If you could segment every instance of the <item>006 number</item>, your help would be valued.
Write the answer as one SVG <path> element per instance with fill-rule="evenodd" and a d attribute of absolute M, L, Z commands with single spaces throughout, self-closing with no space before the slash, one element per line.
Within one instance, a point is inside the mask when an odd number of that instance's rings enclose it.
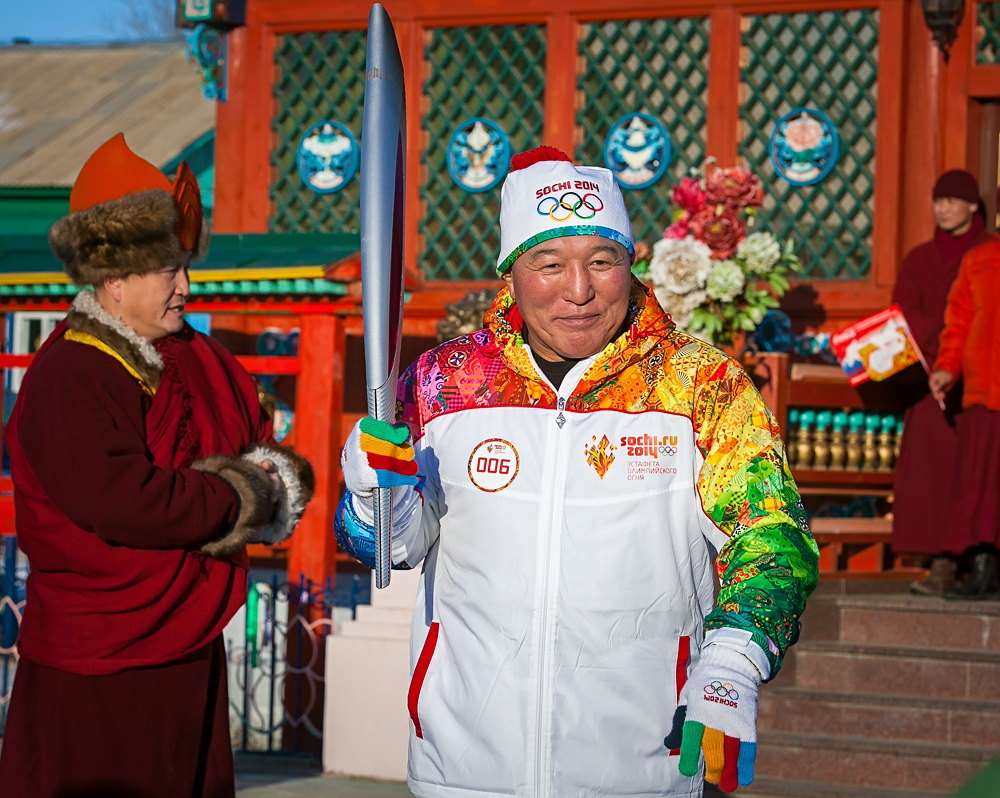
<path fill-rule="evenodd" d="M 482 473 L 507 475 L 510 471 L 510 460 L 506 459 L 479 457 L 477 460 L 476 473 Z"/>

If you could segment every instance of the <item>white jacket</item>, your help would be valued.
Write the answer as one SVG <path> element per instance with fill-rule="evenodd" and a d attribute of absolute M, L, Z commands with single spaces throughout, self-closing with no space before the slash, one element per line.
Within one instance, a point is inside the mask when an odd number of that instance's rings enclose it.
<path fill-rule="evenodd" d="M 752 455 L 781 456 L 769 415 L 741 369 L 713 349 L 652 322 L 617 349 L 576 364 L 557 392 L 535 369 L 526 347 L 495 322 L 492 329 L 445 344 L 420 358 L 401 381 L 401 397 L 424 483 L 420 492 L 398 488 L 393 533 L 393 563 L 423 567 L 411 634 L 409 787 L 415 796 L 510 796 L 550 797 L 701 795 L 703 782 L 679 775 L 676 757 L 663 746 L 681 687 L 704 642 L 706 617 L 713 611 L 713 558 L 728 545 L 740 518 L 712 521 L 698 492 L 716 491 L 720 471 L 747 474 L 732 462 L 732 441 L 763 438 L 752 420 L 765 421 L 768 447 L 752 446 Z M 724 458 L 705 445 L 712 432 L 698 428 L 697 386 L 683 384 L 684 362 L 691 372 L 732 380 L 735 367 L 745 382 L 729 404 L 740 412 L 742 427 L 723 439 Z M 794 633 L 718 623 L 708 639 L 742 650 L 768 678 Z M 816 552 L 807 530 L 785 513 L 789 481 L 780 505 L 761 517 L 767 530 L 799 540 L 773 549 Z M 357 547 L 359 528 L 370 524 L 370 509 L 348 498 L 337 527 Z M 791 593 L 809 592 L 816 567 L 802 560 L 797 566 L 804 576 Z M 627 362 L 601 400 L 611 362 Z M 642 383 L 655 392 L 635 402 L 628 392 Z"/>

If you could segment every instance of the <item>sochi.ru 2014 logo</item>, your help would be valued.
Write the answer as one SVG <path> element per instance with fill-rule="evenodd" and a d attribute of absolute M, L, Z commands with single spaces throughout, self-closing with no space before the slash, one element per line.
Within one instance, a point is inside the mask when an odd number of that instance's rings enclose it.
<path fill-rule="evenodd" d="M 498 492 L 510 485 L 517 475 L 519 468 L 519 458 L 516 449 L 508 441 L 498 438 L 492 438 L 484 441 L 475 447 L 468 461 L 468 471 L 470 479 L 476 487 L 485 492 Z"/>
<path fill-rule="evenodd" d="M 639 458 L 646 457 L 656 459 L 675 455 L 677 451 L 678 437 L 666 435 L 662 436 L 647 435 L 639 436 L 622 436 L 620 442 L 622 448 L 626 449 L 626 456 Z"/>

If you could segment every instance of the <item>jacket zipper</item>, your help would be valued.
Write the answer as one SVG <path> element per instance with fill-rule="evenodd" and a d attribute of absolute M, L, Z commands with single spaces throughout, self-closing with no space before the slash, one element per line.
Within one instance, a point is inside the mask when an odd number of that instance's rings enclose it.
<path fill-rule="evenodd" d="M 542 583 L 540 623 L 539 628 L 539 665 L 537 691 L 536 726 L 535 775 L 534 797 L 544 798 L 548 793 L 545 775 L 547 768 L 547 749 L 550 736 L 546 720 L 551 714 L 549 707 L 547 685 L 551 668 L 551 642 L 549 638 L 549 617 L 551 613 L 551 579 L 556 557 L 556 550 L 562 517 L 562 505 L 557 499 L 564 484 L 566 464 L 563 454 L 562 431 L 567 419 L 565 415 L 566 399 L 560 395 L 557 399 L 558 414 L 555 419 L 558 430 L 554 434 L 553 451 L 554 463 L 553 471 L 554 477 L 550 485 L 551 494 L 542 500 L 548 502 L 550 511 L 545 531 L 547 545 L 544 559 L 538 565 L 545 569 Z"/>

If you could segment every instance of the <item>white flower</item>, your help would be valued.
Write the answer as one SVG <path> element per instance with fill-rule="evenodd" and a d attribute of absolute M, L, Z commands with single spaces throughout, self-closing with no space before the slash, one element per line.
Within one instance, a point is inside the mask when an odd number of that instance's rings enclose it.
<path fill-rule="evenodd" d="M 688 235 L 685 239 L 662 239 L 654 244 L 652 257 L 649 266 L 654 285 L 664 288 L 670 293 L 684 295 L 696 290 L 703 289 L 711 267 L 711 251 L 708 246 Z"/>
<path fill-rule="evenodd" d="M 707 295 L 705 291 L 695 291 L 685 294 L 677 294 L 658 286 L 654 290 L 655 295 L 663 310 L 670 315 L 678 330 L 685 331 L 692 321 L 694 310 L 706 301 Z"/>
<path fill-rule="evenodd" d="M 743 289 L 745 285 L 745 276 L 739 265 L 730 259 L 715 262 L 706 281 L 706 291 L 709 298 L 725 302 L 731 302 Z"/>
<path fill-rule="evenodd" d="M 744 261 L 748 272 L 759 275 L 767 274 L 778 262 L 781 256 L 781 247 L 770 232 L 757 232 L 748 236 L 737 245 L 736 255 Z"/>

